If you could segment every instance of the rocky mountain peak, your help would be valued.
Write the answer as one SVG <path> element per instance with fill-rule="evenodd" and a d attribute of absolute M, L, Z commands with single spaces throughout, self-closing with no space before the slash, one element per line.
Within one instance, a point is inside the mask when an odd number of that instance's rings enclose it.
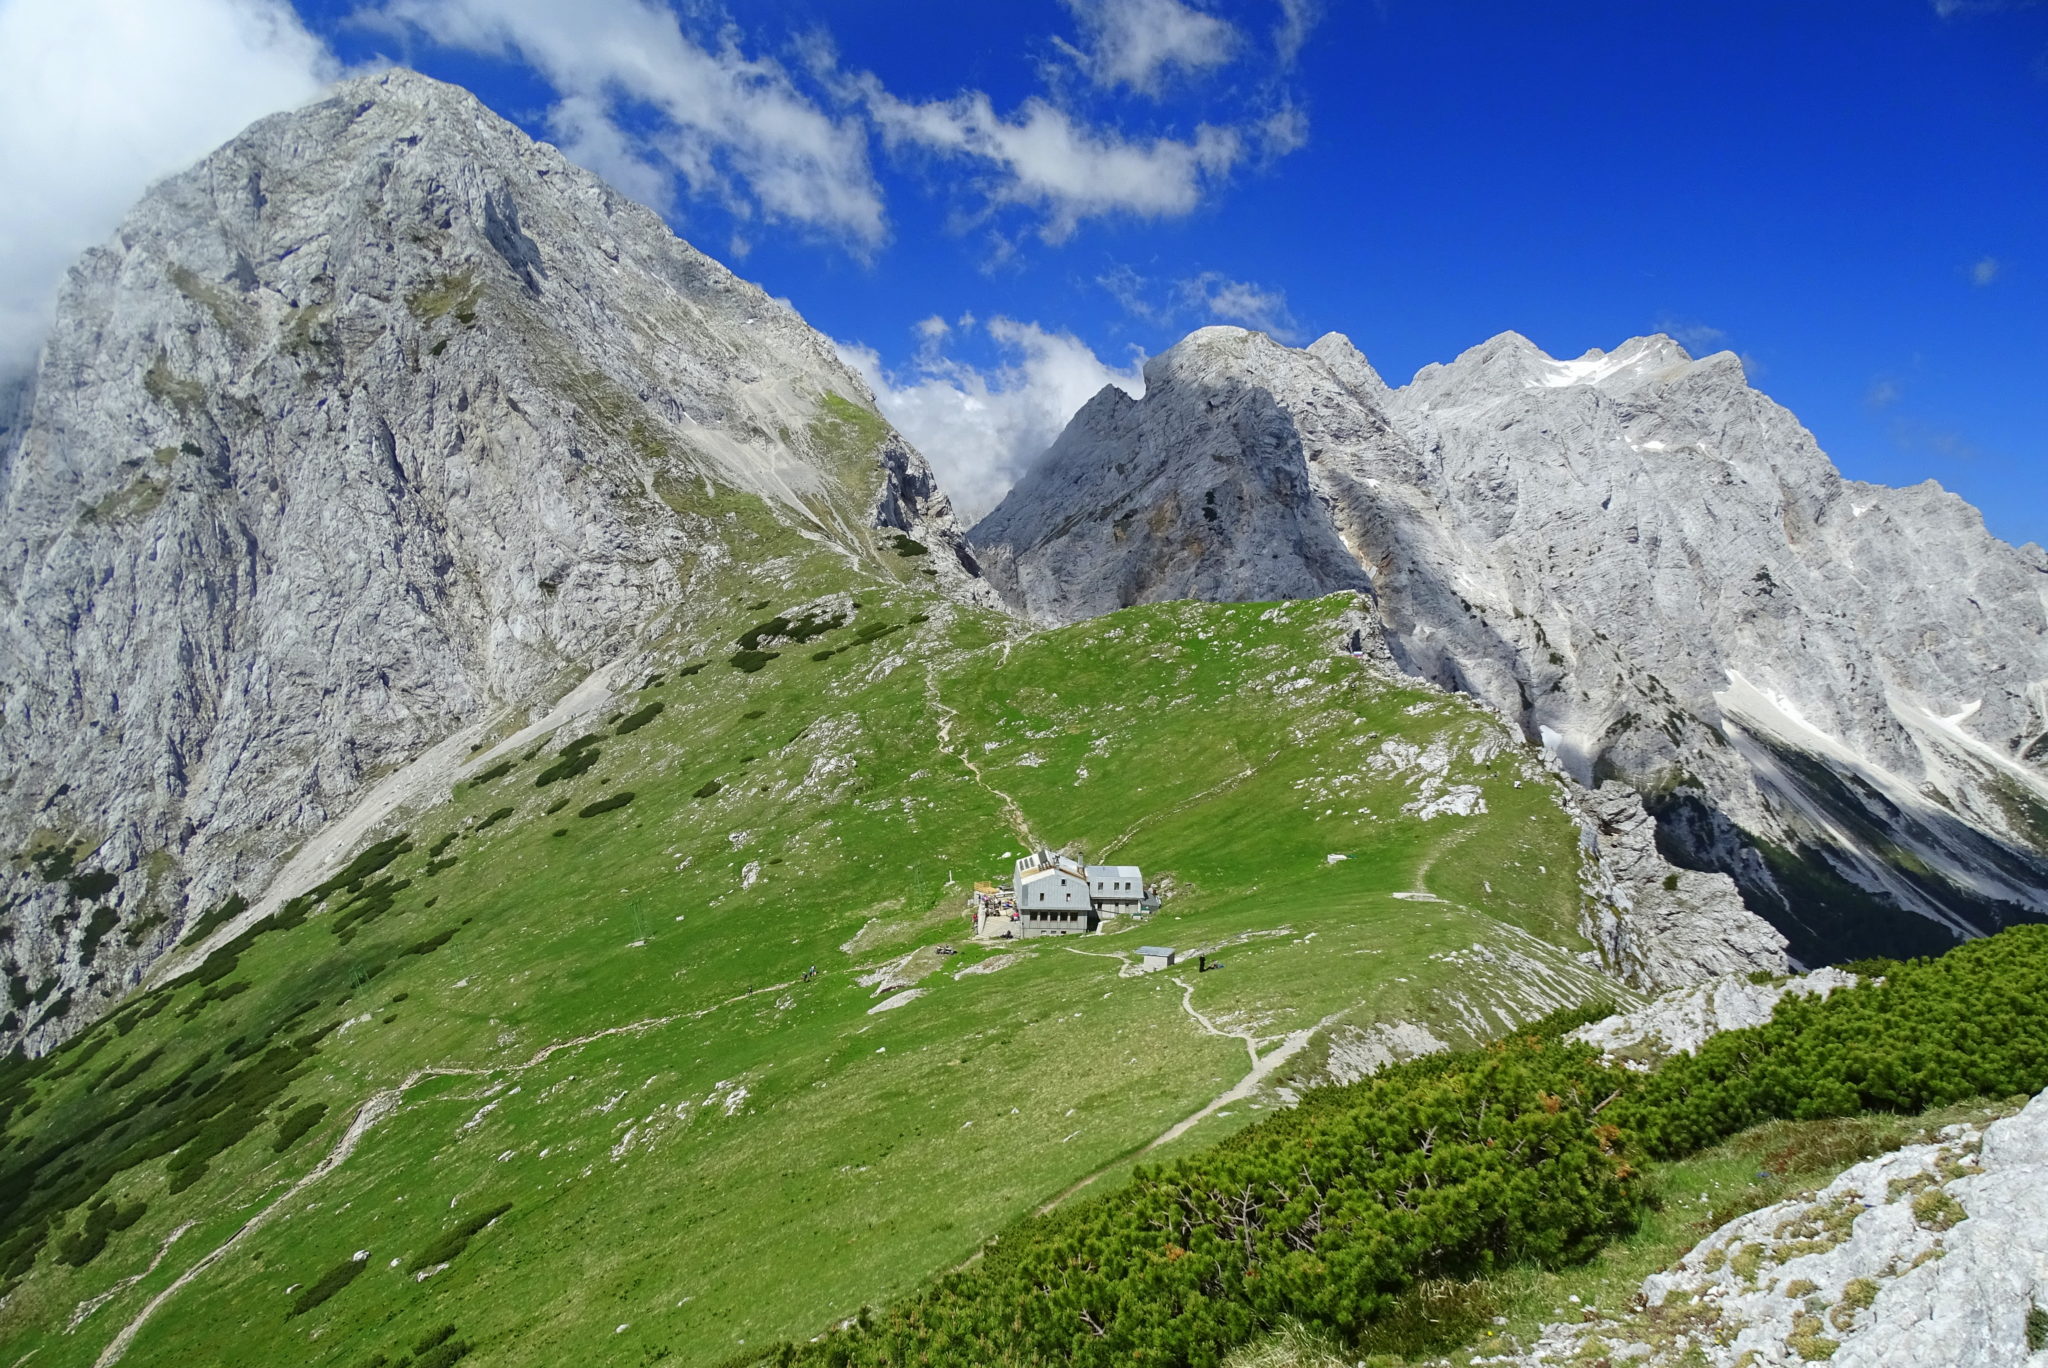
<path fill-rule="evenodd" d="M 1378 372 L 1348 337 L 1341 333 L 1330 332 L 1310 344 L 1306 351 L 1321 360 L 1343 383 L 1368 395 L 1376 403 L 1384 406 L 1391 392 Z"/>
<path fill-rule="evenodd" d="M 1739 359 L 1726 351 L 1696 360 L 1663 334 L 1561 361 L 1507 332 L 1389 392 L 1344 338 L 1296 351 L 1241 329 L 1204 329 L 1159 358 L 1156 385 L 1108 425 L 1076 423 L 972 536 L 1001 590 L 1030 615 L 1057 622 L 1158 598 L 1295 598 L 1349 589 L 1370 594 L 1387 649 L 1410 672 L 1478 697 L 1513 719 L 1584 785 L 1626 779 L 1656 813 L 1658 848 L 1685 865 L 1734 875 L 1752 908 L 1774 919 L 1804 962 L 1880 950 L 1922 952 L 2012 921 L 2048 915 L 2048 648 L 2042 552 L 1996 542 L 1966 504 L 1934 489 L 1891 490 L 1844 479 L 1793 415 L 1750 386 Z"/>
<path fill-rule="evenodd" d="M 191 169 L 155 185 L 109 241 L 72 270 L 0 478 L 0 601 L 12 620 L 0 648 L 0 839 L 13 854 L 8 968 L 32 998 L 0 1026 L 0 1042 L 47 1043 L 141 973 L 200 910 L 236 892 L 253 898 L 287 849 L 354 803 L 363 786 L 485 718 L 550 702 L 646 637 L 731 600 L 731 584 L 765 563 L 795 593 L 809 566 L 986 593 L 925 462 L 882 421 L 865 386 L 791 309 L 672 236 L 660 219 L 486 110 L 467 92 L 403 70 L 345 81 L 311 106 L 263 120 Z M 935 553 L 907 559 L 896 538 Z"/>

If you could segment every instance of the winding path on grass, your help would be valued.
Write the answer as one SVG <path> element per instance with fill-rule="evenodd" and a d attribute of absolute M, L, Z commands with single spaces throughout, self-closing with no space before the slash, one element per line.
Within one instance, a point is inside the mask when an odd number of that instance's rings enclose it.
<path fill-rule="evenodd" d="M 544 1046 L 522 1063 L 490 1066 L 422 1066 L 391 1087 L 376 1092 L 361 1105 L 346 1131 L 318 1164 L 275 1199 L 244 1221 L 225 1241 L 199 1259 L 141 1308 L 95 1360 L 94 1368 L 109 1368 L 120 1361 L 143 1326 L 177 1293 L 225 1257 L 246 1238 L 269 1223 L 303 1191 L 342 1166 L 372 1129 L 397 1111 L 410 1090 L 429 1079 L 521 1073 L 541 1065 L 556 1054 L 614 1036 L 642 1033 L 680 1021 L 696 1020 L 746 999 L 792 987 L 793 980 L 743 992 L 697 1011 L 645 1019 Z M 82 1320 L 96 1305 L 73 1319 Z"/>
<path fill-rule="evenodd" d="M 936 742 L 941 752 L 956 759 L 971 773 L 978 785 L 997 799 L 1009 824 L 1028 849 L 1038 849 L 1040 844 L 1021 808 L 1009 794 L 990 783 L 980 768 L 970 756 L 965 746 L 955 749 L 951 740 L 953 724 L 959 713 L 941 700 L 937 683 L 935 662 L 926 662 L 926 691 L 929 704 L 940 717 Z M 1003 644 L 1006 653 L 1009 644 L 1007 640 Z"/>
<path fill-rule="evenodd" d="M 1046 1214 L 1114 1169 L 1177 1140 L 1196 1125 L 1227 1106 L 1252 1096 L 1274 1073 L 1303 1049 L 1314 1036 L 1343 1019 L 1354 1009 L 1348 1006 L 1305 1028 L 1279 1037 L 1258 1037 L 1251 1032 L 1222 1029 L 1192 1005 L 1194 985 L 1178 975 L 1173 980 L 1183 989 L 1182 1008 L 1205 1034 L 1242 1042 L 1247 1050 L 1250 1067 L 1245 1076 L 1190 1115 L 1178 1121 L 1144 1145 L 1124 1153 L 1076 1181 L 1036 1209 L 1036 1214 Z M 1275 1046 L 1262 1055 L 1258 1047 L 1268 1044 Z"/>

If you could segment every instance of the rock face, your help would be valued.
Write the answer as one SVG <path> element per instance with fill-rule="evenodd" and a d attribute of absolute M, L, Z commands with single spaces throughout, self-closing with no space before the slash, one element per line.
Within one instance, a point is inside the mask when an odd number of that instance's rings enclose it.
<path fill-rule="evenodd" d="M 1636 1310 L 1614 1318 L 1590 1314 L 1577 1323 L 1550 1325 L 1532 1351 L 1483 1360 L 1504 1365 L 1582 1364 L 1601 1358 L 1658 1368 L 1665 1365 L 1791 1365 L 1820 1360 L 1863 1368 L 2015 1368 L 2048 1359 L 2048 1093 L 2017 1114 L 1984 1127 L 1948 1126 L 1935 1143 L 1910 1146 L 1850 1168 L 1816 1195 L 1779 1203 L 1736 1218 L 1691 1250 L 1670 1270 L 1644 1280 Z"/>
<path fill-rule="evenodd" d="M 795 312 L 674 238 L 660 221 L 450 87 L 400 70 L 345 83 L 317 105 L 268 119 L 143 199 L 114 239 L 74 268 L 32 386 L 0 406 L 0 840 L 9 854 L 1 1044 L 43 1049 L 140 975 L 196 911 L 238 889 L 252 898 L 283 855 L 373 779 L 473 720 L 550 702 L 635 640 L 674 624 L 791 546 L 883 578 L 929 575 L 966 593 L 985 592 L 925 464 L 875 413 L 871 394 Z M 903 536 L 934 552 L 911 560 Z"/>
<path fill-rule="evenodd" d="M 1792 415 L 1750 387 L 1732 354 L 1693 359 L 1662 335 L 1564 362 L 1507 333 L 1392 390 L 1339 334 L 1294 351 L 1244 329 L 1205 328 L 1148 364 L 1142 402 L 1108 389 L 1085 407 L 1035 470 L 971 534 L 977 553 L 1010 601 L 1039 620 L 1066 621 L 1138 602 L 1186 596 L 1254 601 L 1353 590 L 1371 594 L 1387 649 L 1406 670 L 1491 703 L 1589 787 L 1618 778 L 1646 795 L 1661 853 L 1695 870 L 1727 873 L 1806 964 L 1850 954 L 1925 952 L 2048 910 L 2048 555 L 1996 541 L 1971 507 L 1932 484 L 1896 490 L 1844 480 Z"/>
<path fill-rule="evenodd" d="M 1579 790 L 1583 843 L 1590 855 L 1585 933 L 1598 947 L 1602 963 L 1626 982 L 1647 990 L 1670 988 L 1718 975 L 1784 971 L 1789 967 L 1784 936 L 1745 906 L 1735 881 L 1726 874 L 1675 868 L 1656 849 L 1654 823 L 1634 789 L 1608 781 L 1592 791 Z"/>

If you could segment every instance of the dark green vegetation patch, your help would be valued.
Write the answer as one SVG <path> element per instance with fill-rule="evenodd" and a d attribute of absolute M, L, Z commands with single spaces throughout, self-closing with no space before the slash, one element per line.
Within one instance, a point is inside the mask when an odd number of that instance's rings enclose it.
<path fill-rule="evenodd" d="M 279 1123 L 277 1136 L 272 1146 L 273 1152 L 282 1153 L 290 1149 L 325 1117 L 329 1106 L 323 1102 L 313 1102 L 305 1105 L 293 1111 Z"/>
<path fill-rule="evenodd" d="M 545 787 L 557 782 L 577 778 L 595 766 L 601 755 L 597 734 L 593 733 L 576 739 L 564 747 L 553 764 L 542 771 L 535 779 L 535 787 Z"/>
<path fill-rule="evenodd" d="M 473 776 L 466 782 L 470 788 L 478 788 L 494 782 L 510 773 L 518 762 L 513 758 L 502 760 Z"/>
<path fill-rule="evenodd" d="M 661 701 L 657 700 L 649 703 L 622 719 L 614 729 L 614 736 L 623 736 L 638 730 L 651 722 L 665 710 L 665 704 Z"/>
<path fill-rule="evenodd" d="M 598 800 L 580 809 L 578 815 L 582 818 L 592 818 L 625 807 L 634 800 L 635 794 L 631 791 L 622 791 Z"/>
<path fill-rule="evenodd" d="M 349 1285 L 367 1267 L 367 1260 L 350 1258 L 330 1267 L 317 1279 L 298 1294 L 287 1313 L 288 1318 L 302 1315 L 322 1305 Z"/>
<path fill-rule="evenodd" d="M 125 1206 L 102 1195 L 88 1207 L 83 1227 L 59 1240 L 56 1253 L 59 1258 L 73 1267 L 81 1267 L 91 1262 L 104 1248 L 111 1233 L 133 1226 L 147 1211 L 147 1203 L 138 1202 Z"/>
<path fill-rule="evenodd" d="M 400 833 L 369 845 L 333 877 L 314 888 L 307 896 L 317 901 L 343 889 L 358 885 L 371 876 L 380 872 L 399 857 L 414 849 L 409 833 Z"/>
<path fill-rule="evenodd" d="M 407 1272 L 416 1273 L 452 1262 L 461 1255 L 476 1236 L 509 1212 L 512 1204 L 508 1202 L 471 1216 L 445 1232 L 411 1259 L 407 1265 Z"/>

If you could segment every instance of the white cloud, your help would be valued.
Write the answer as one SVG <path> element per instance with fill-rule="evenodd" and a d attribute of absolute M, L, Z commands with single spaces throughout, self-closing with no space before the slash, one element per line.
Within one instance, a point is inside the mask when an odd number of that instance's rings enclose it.
<path fill-rule="evenodd" d="M 547 124 L 549 136 L 569 159 L 599 176 L 619 192 L 665 215 L 673 210 L 673 174 L 656 163 L 612 118 L 601 101 L 581 94 L 563 99 L 549 112 Z"/>
<path fill-rule="evenodd" d="M 261 116 L 306 102 L 339 73 L 331 55 L 280 0 L 10 0 L 0 6 L 0 176 L 8 191 L 0 200 L 0 369 L 27 362 L 41 343 L 58 281 L 79 253 L 108 236 L 151 181 L 190 165 Z"/>
<path fill-rule="evenodd" d="M 945 346 L 955 335 L 954 327 L 935 317 L 915 326 L 922 343 L 906 377 L 886 372 L 873 348 L 841 343 L 839 354 L 869 382 L 887 419 L 927 457 L 965 522 L 972 522 L 989 512 L 1057 437 L 1075 412 L 1106 385 L 1114 384 L 1136 398 L 1143 394 L 1142 356 L 1121 369 L 1108 365 L 1074 335 L 1003 317 L 990 318 L 984 328 L 1006 357 L 1004 364 L 984 371 L 947 355 Z M 964 317 L 957 327 L 964 332 L 978 325 Z"/>
<path fill-rule="evenodd" d="M 1193 74 L 1225 65 L 1239 44 L 1239 33 L 1227 22 L 1176 0 L 1064 0 L 1081 28 L 1083 44 L 1078 48 L 1062 44 L 1093 81 L 1102 86 L 1123 85 L 1144 94 L 1157 95 L 1170 68 Z"/>
<path fill-rule="evenodd" d="M 1259 330 L 1283 341 L 1293 339 L 1298 332 L 1283 290 L 1264 288 L 1251 282 L 1234 280 L 1212 270 L 1181 281 L 1175 288 L 1188 307 L 1208 321 L 1221 321 Z"/>
<path fill-rule="evenodd" d="M 1872 409 L 1885 409 L 1895 404 L 1903 397 L 1904 388 L 1900 381 L 1890 377 L 1880 377 L 1873 381 L 1866 392 L 1865 404 Z"/>
<path fill-rule="evenodd" d="M 1680 319 L 1666 314 L 1654 324 L 1654 329 L 1672 338 L 1694 357 L 1700 357 L 1724 349 L 1731 338 L 1726 330 L 1697 321 Z"/>
<path fill-rule="evenodd" d="M 1299 329 L 1283 291 L 1231 278 L 1218 271 L 1206 271 L 1161 285 L 1121 265 L 1096 280 L 1129 315 L 1163 326 L 1190 326 L 1216 322 L 1231 323 L 1258 330 L 1290 344 L 1299 340 Z"/>
<path fill-rule="evenodd" d="M 673 11 L 657 0 L 586 0 L 570 6 L 552 0 L 386 0 L 363 17 L 396 32 L 417 31 L 438 44 L 529 63 L 562 98 L 549 123 L 567 138 L 564 148 L 627 194 L 666 203 L 665 177 L 677 176 L 693 194 L 717 197 L 741 217 L 758 216 L 827 232 L 866 252 L 888 236 L 882 195 L 869 166 L 866 131 L 855 117 L 834 118 L 798 88 L 780 63 L 744 53 L 736 30 L 726 29 L 714 49 L 686 34 Z M 626 109 L 653 113 L 659 124 L 648 136 L 636 137 L 620 119 Z"/>
<path fill-rule="evenodd" d="M 1066 240 L 1083 219 L 1118 214 L 1155 218 L 1184 215 L 1197 207 L 1205 190 L 1224 177 L 1247 152 L 1246 138 L 1236 129 L 1203 124 L 1187 139 L 1126 140 L 1113 131 L 1091 128 L 1042 98 L 1027 99 L 1013 118 L 998 116 L 985 92 L 970 92 L 950 100 L 916 103 L 898 100 L 869 75 L 858 82 L 870 113 L 890 146 L 918 146 L 940 155 L 984 164 L 989 173 L 981 188 L 992 202 L 1035 206 L 1046 213 L 1040 236 L 1053 244 Z"/>
<path fill-rule="evenodd" d="M 2002 269 L 2002 263 L 1994 257 L 1986 256 L 1974 263 L 1970 269 L 1971 278 L 1974 284 L 1980 287 L 1987 286 L 1997 279 Z"/>
<path fill-rule="evenodd" d="M 1298 57 L 1310 33 L 1323 16 L 1320 0 L 1279 0 L 1281 18 L 1274 30 L 1275 49 L 1283 65 L 1291 65 Z"/>

